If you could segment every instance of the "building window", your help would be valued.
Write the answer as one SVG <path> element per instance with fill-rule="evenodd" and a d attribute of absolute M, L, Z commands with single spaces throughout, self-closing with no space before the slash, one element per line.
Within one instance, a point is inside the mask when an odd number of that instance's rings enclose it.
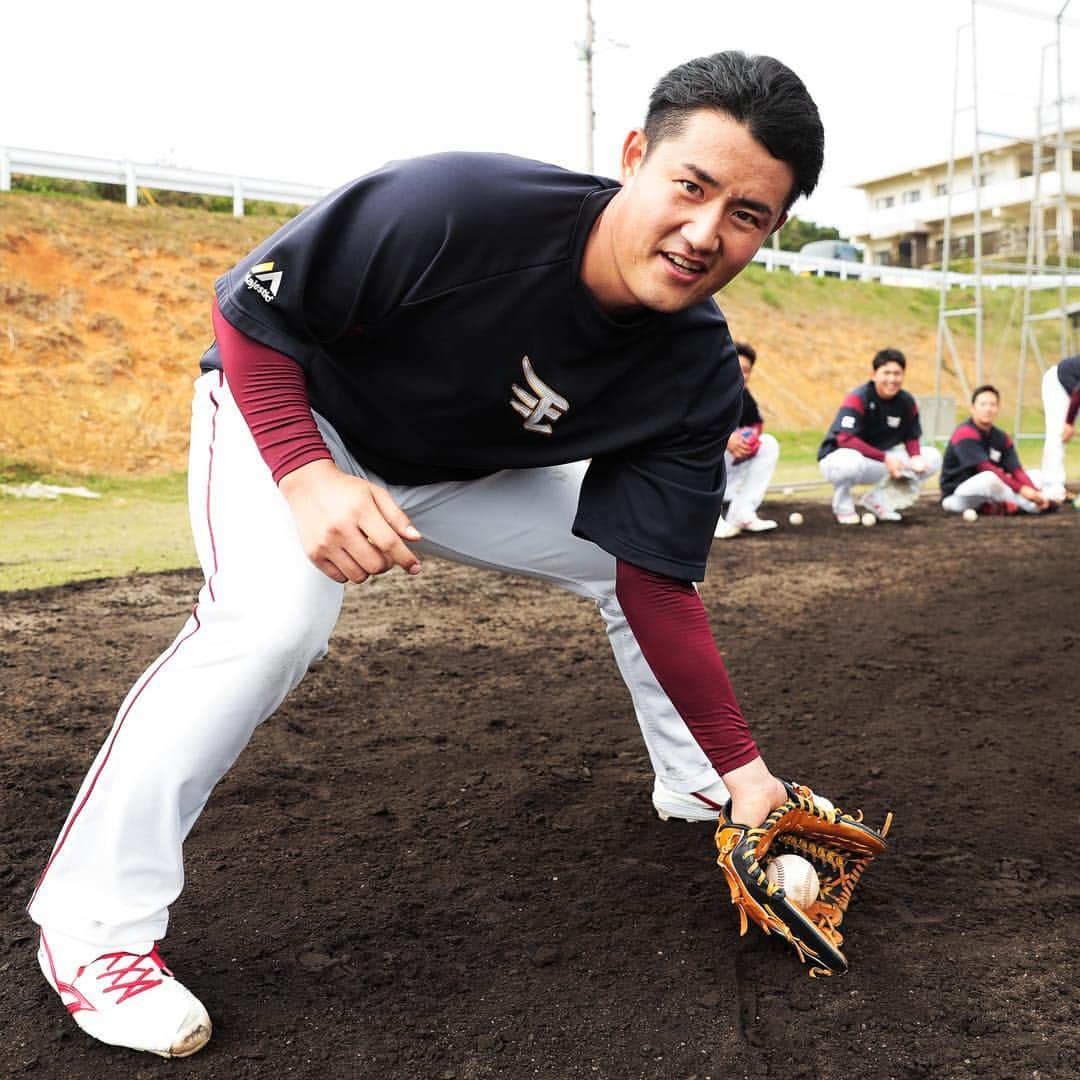
<path fill-rule="evenodd" d="M 922 194 L 920 189 L 914 189 L 903 192 L 902 196 L 902 202 L 906 204 L 911 204 L 919 202 Z"/>
<path fill-rule="evenodd" d="M 994 173 L 990 172 L 981 172 L 979 179 L 979 186 L 984 187 L 993 182 Z"/>
<path fill-rule="evenodd" d="M 944 196 L 948 194 L 948 187 L 947 183 L 938 183 L 935 187 L 935 196 Z"/>
<path fill-rule="evenodd" d="M 1080 150 L 1075 149 L 1071 151 L 1071 169 L 1075 172 L 1080 172 Z"/>
<path fill-rule="evenodd" d="M 894 196 L 881 196 L 876 198 L 874 203 L 875 209 L 880 210 L 888 209 L 894 206 L 895 200 Z"/>

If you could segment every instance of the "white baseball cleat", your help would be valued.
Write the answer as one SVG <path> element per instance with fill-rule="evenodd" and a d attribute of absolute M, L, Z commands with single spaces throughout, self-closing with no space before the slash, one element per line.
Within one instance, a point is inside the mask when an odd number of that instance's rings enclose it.
<path fill-rule="evenodd" d="M 728 523 L 722 516 L 718 521 L 714 531 L 714 538 L 721 539 L 728 539 L 739 535 L 740 529 L 737 527 Z"/>
<path fill-rule="evenodd" d="M 87 960 L 85 956 L 100 948 L 42 931 L 37 959 L 47 981 L 59 995 L 76 1023 L 88 1034 L 106 1044 L 149 1052 L 168 1058 L 189 1056 L 203 1047 L 209 1040 L 213 1026 L 204 1007 L 173 975 L 160 958 L 153 942 L 102 952 Z"/>
<path fill-rule="evenodd" d="M 846 526 L 859 524 L 861 519 L 859 513 L 851 512 L 836 513 L 835 517 L 838 524 Z"/>
<path fill-rule="evenodd" d="M 654 783 L 652 799 L 654 807 L 659 817 L 664 821 L 675 818 L 687 821 L 704 821 L 717 822 L 721 807 L 731 798 L 725 785 L 719 780 L 700 792 L 690 793 L 682 793 L 676 792 L 665 786 L 657 776 Z"/>
<path fill-rule="evenodd" d="M 775 520 L 765 519 L 756 516 L 739 524 L 739 530 L 754 533 L 769 531 L 777 528 L 777 523 Z"/>
<path fill-rule="evenodd" d="M 889 507 L 881 497 L 873 490 L 864 494 L 860 500 L 860 504 L 876 516 L 880 521 L 891 522 L 898 522 L 902 520 L 901 514 Z"/>

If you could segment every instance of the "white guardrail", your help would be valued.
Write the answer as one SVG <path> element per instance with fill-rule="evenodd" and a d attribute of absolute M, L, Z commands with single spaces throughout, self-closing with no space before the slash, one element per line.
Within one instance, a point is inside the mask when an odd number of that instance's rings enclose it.
<path fill-rule="evenodd" d="M 234 216 L 243 216 L 245 200 L 256 200 L 309 206 L 331 190 L 327 187 L 197 171 L 169 166 L 0 146 L 0 191 L 10 191 L 12 175 L 17 174 L 124 185 L 127 205 L 137 205 L 139 187 L 207 195 L 232 196 Z M 794 273 L 878 282 L 885 285 L 940 289 L 943 277 L 940 271 L 879 265 L 805 255 L 766 246 L 753 259 L 770 272 L 782 267 Z M 983 287 L 1023 287 L 1028 279 L 1024 273 L 985 273 L 982 278 Z M 1032 275 L 1031 287 L 1040 289 L 1061 287 L 1062 275 Z M 948 273 L 949 286 L 970 287 L 977 282 L 974 274 Z M 1065 285 L 1080 288 L 1080 273 L 1065 274 Z"/>
<path fill-rule="evenodd" d="M 63 154 L 22 148 L 0 147 L 0 191 L 10 191 L 12 174 L 19 174 L 123 185 L 126 189 L 127 206 L 136 206 L 139 187 L 197 194 L 232 197 L 234 216 L 243 216 L 245 199 L 302 205 L 314 203 L 331 189 L 318 186 L 197 171 L 168 166 Z"/>
<path fill-rule="evenodd" d="M 938 270 L 906 268 L 809 256 L 794 252 L 764 247 L 754 256 L 754 261 L 763 264 L 768 271 L 783 267 L 795 273 L 879 282 L 884 285 L 939 289 L 942 283 L 942 272 Z M 1001 273 L 991 272 L 982 274 L 982 287 L 991 289 L 1001 287 L 1022 288 L 1028 280 L 1025 273 Z M 1059 288 L 1062 283 L 1062 274 L 1034 274 L 1029 281 L 1033 289 Z M 950 271 L 947 276 L 950 287 L 972 287 L 978 282 L 975 275 Z M 1080 287 L 1080 272 L 1064 274 L 1066 287 Z"/>

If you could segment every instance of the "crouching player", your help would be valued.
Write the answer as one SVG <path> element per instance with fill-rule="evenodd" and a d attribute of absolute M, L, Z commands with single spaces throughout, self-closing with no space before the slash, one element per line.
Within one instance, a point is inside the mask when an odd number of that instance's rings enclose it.
<path fill-rule="evenodd" d="M 1000 393 L 991 385 L 983 385 L 976 388 L 972 396 L 971 417 L 955 429 L 945 454 L 940 484 L 943 510 L 958 513 L 971 509 L 984 514 L 1011 514 L 1022 510 L 1028 513 L 1038 513 L 1057 506 L 1040 489 L 1040 476 L 1037 471 L 1031 476 L 1023 469 L 1013 441 L 1008 434 L 994 425 L 1000 406 Z"/>
<path fill-rule="evenodd" d="M 920 444 L 922 430 L 915 398 L 902 387 L 906 371 L 906 358 L 900 350 L 888 348 L 879 351 L 872 361 L 872 378 L 846 396 L 819 449 L 819 467 L 825 479 L 834 486 L 832 508 L 838 523 L 844 525 L 859 524 L 860 518 L 854 506 L 853 487 L 858 484 L 876 485 L 859 501 L 881 521 L 900 521 L 902 516 L 882 498 L 882 489 L 889 479 L 912 478 L 920 486 L 937 471 L 942 458 L 934 446 Z"/>

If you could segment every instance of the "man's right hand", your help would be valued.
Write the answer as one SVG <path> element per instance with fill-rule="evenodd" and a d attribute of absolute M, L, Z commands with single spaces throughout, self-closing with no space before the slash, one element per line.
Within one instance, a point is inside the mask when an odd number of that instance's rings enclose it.
<path fill-rule="evenodd" d="M 296 522 L 304 551 L 315 566 L 334 581 L 361 583 L 398 565 L 411 574 L 420 572 L 420 561 L 404 541 L 421 539 L 421 535 L 386 490 L 363 479 L 345 474 L 329 459 L 321 459 L 302 466 L 280 479 L 279 488 L 288 502 Z"/>

